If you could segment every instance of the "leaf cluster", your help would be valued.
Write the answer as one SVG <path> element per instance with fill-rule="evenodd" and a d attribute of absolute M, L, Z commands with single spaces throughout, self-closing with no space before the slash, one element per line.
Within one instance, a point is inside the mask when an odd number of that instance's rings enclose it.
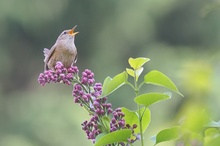
<path fill-rule="evenodd" d="M 128 62 L 131 68 L 126 68 L 126 71 L 120 73 L 112 78 L 108 77 L 104 80 L 102 93 L 101 98 L 107 96 L 115 91 L 124 85 L 129 85 L 133 89 L 135 94 L 134 101 L 137 105 L 138 109 L 136 111 L 132 111 L 124 107 L 123 106 L 122 111 L 125 115 L 124 119 L 125 119 L 126 124 L 132 125 L 136 123 L 137 127 L 133 132 L 134 135 L 140 135 L 140 139 L 143 146 L 144 144 L 143 138 L 143 134 L 149 126 L 151 119 L 151 113 L 148 107 L 151 105 L 161 101 L 166 100 L 171 98 L 171 92 L 161 93 L 153 92 L 141 94 L 139 92 L 142 86 L 151 84 L 152 85 L 161 86 L 171 90 L 182 96 L 183 96 L 179 91 L 176 86 L 169 77 L 157 70 L 151 71 L 144 75 L 142 82 L 138 85 L 138 80 L 144 69 L 143 65 L 151 60 L 148 58 L 140 57 L 138 58 L 129 58 Z M 127 142 L 128 138 L 132 139 L 133 135 L 131 134 L 131 130 L 125 129 L 110 133 L 99 135 L 96 141 L 95 145 L 98 146 L 110 144 L 120 142 Z M 161 131 L 157 136 L 157 143 L 164 141 L 173 139 L 177 134 L 177 128 L 172 128 L 167 130 Z M 129 82 L 128 77 L 133 78 L 133 83 Z"/>

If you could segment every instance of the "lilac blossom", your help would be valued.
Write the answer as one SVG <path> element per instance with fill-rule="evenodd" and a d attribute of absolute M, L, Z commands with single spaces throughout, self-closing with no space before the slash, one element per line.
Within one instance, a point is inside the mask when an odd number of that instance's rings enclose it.
<path fill-rule="evenodd" d="M 90 120 L 84 121 L 81 125 L 87 136 L 87 139 L 91 139 L 94 144 L 96 136 L 104 132 L 107 133 L 115 131 L 122 129 L 131 129 L 133 134 L 137 125 L 130 126 L 125 123 L 124 116 L 125 116 L 120 108 L 113 110 L 111 103 L 107 103 L 107 97 L 100 98 L 102 91 L 102 83 L 95 83 L 94 74 L 91 70 L 86 69 L 82 74 L 81 79 L 78 75 L 79 71 L 76 66 L 72 66 L 66 70 L 61 62 L 57 62 L 53 70 L 45 70 L 44 73 L 40 73 L 38 78 L 38 82 L 43 86 L 47 83 L 63 83 L 68 85 L 73 84 L 73 89 L 72 94 L 74 98 L 74 102 L 87 109 L 91 116 Z M 110 120 L 108 128 L 102 121 L 107 117 Z M 128 139 L 128 144 L 133 142 L 138 139 L 138 135 L 135 140 L 131 139 Z M 121 141 L 120 145 L 124 146 L 126 144 Z"/>
<path fill-rule="evenodd" d="M 50 82 L 58 83 L 56 82 L 61 83 L 62 83 L 70 85 L 74 77 L 75 76 L 77 75 L 79 71 L 77 66 L 72 66 L 68 69 L 64 68 L 63 64 L 61 62 L 57 62 L 55 68 L 55 70 L 45 70 L 44 73 L 40 73 L 39 77 L 38 78 L 38 82 L 43 86 L 47 83 L 52 83 Z"/>

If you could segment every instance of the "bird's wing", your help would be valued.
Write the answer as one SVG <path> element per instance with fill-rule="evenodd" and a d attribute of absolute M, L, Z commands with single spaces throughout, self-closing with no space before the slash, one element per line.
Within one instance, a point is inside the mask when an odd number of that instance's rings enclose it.
<path fill-rule="evenodd" d="M 44 48 L 43 52 L 44 54 L 44 58 L 45 56 L 44 61 L 45 63 L 48 56 L 50 50 L 46 48 Z"/>
<path fill-rule="evenodd" d="M 45 47 L 43 53 L 44 51 L 45 60 L 44 58 L 45 65 L 44 66 L 44 70 L 47 70 L 48 68 L 47 64 L 51 57 L 54 52 L 54 51 L 56 47 L 56 45 L 52 46 L 52 48 L 50 50 L 46 48 Z"/>
<path fill-rule="evenodd" d="M 78 57 L 77 52 L 73 62 L 75 64 L 77 61 Z"/>

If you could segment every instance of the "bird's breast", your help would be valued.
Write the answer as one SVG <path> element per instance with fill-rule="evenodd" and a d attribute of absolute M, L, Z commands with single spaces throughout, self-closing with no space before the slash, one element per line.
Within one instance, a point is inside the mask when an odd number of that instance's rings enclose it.
<path fill-rule="evenodd" d="M 69 41 L 60 42 L 57 46 L 57 48 L 63 51 L 63 53 L 66 53 L 75 54 L 77 50 L 76 49 L 75 45 L 73 41 L 69 40 Z"/>

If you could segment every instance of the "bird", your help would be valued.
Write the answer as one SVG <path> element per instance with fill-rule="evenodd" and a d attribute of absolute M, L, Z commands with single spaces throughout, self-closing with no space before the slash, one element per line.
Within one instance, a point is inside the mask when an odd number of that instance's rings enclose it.
<path fill-rule="evenodd" d="M 55 66 L 58 61 L 62 63 L 65 69 L 66 68 L 70 68 L 77 60 L 77 49 L 75 45 L 75 35 L 79 33 L 80 32 L 75 32 L 75 28 L 78 26 L 76 24 L 72 29 L 64 30 L 58 37 L 55 43 L 51 48 L 51 49 L 44 48 L 43 52 L 44 54 L 44 70 L 55 70 Z"/>

